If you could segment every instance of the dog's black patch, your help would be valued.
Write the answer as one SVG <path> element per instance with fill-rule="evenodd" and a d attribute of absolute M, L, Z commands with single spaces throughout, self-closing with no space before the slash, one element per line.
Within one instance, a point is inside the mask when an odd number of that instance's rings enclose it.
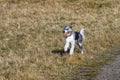
<path fill-rule="evenodd" d="M 81 32 L 75 32 L 75 40 L 79 41 L 77 42 L 82 42 L 83 39 L 81 34 L 79 33 Z"/>
<path fill-rule="evenodd" d="M 75 40 L 78 40 L 79 39 L 79 35 L 80 33 L 79 32 L 75 32 Z"/>

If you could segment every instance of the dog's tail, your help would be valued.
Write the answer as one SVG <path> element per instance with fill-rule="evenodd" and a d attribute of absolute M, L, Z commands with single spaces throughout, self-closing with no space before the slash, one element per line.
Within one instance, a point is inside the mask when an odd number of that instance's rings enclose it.
<path fill-rule="evenodd" d="M 85 39 L 84 33 L 84 29 L 83 27 L 80 31 L 81 36 L 82 34 L 83 39 Z"/>

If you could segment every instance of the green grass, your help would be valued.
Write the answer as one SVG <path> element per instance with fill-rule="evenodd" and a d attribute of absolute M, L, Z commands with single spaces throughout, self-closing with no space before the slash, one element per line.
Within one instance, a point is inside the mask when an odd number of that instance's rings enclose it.
<path fill-rule="evenodd" d="M 3 80 L 71 80 L 81 78 L 86 78 L 89 80 L 93 78 L 97 73 L 99 66 L 102 65 L 112 58 L 113 53 L 109 54 L 112 56 L 106 56 L 108 49 L 115 47 L 120 45 L 120 16 L 120 5 L 120 1 L 118 0 L 76 0 L 40 0 L 42 1 L 36 0 L 1 0 L 0 3 L 0 59 L 0 79 Z M 77 47 L 73 56 L 69 57 L 65 54 L 62 58 L 59 54 L 53 54 L 52 51 L 59 50 L 63 49 L 64 44 L 64 40 L 62 30 L 64 26 L 71 24 L 73 27 L 73 29 L 79 31 L 83 26 L 85 29 L 85 39 L 84 44 L 83 43 L 85 55 L 79 54 L 79 48 Z"/>

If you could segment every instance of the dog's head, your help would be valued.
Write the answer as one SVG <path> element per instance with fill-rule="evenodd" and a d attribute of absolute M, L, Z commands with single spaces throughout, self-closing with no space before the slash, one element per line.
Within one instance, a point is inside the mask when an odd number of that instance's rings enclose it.
<path fill-rule="evenodd" d="M 64 37 L 67 37 L 71 35 L 72 31 L 72 26 L 68 25 L 69 26 L 65 26 L 63 29 L 63 33 Z"/>

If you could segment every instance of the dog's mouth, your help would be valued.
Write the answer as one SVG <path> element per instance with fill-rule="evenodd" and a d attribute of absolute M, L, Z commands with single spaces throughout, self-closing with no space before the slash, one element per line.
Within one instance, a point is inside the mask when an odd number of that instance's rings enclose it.
<path fill-rule="evenodd" d="M 68 36 L 69 32 L 67 32 L 63 31 L 63 36 L 66 37 Z"/>

